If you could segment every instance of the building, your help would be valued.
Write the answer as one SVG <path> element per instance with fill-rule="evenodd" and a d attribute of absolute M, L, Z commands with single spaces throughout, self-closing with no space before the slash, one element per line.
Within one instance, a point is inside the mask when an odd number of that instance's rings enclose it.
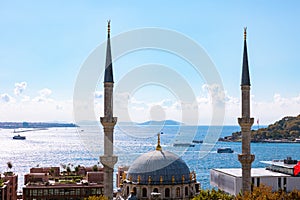
<path fill-rule="evenodd" d="M 253 186 L 259 186 L 262 184 L 272 187 L 272 191 L 282 190 L 287 192 L 291 192 L 295 189 L 300 191 L 300 173 L 299 175 L 300 167 L 300 163 L 294 162 L 291 164 L 282 160 L 277 160 L 273 161 L 261 161 L 269 166 L 265 168 L 252 168 L 251 173 L 251 189 L 253 189 Z M 242 190 L 242 170 L 239 168 L 232 168 L 230 169 L 212 169 L 210 172 L 210 181 L 211 185 L 230 194 L 235 195 L 239 194 Z"/>
<path fill-rule="evenodd" d="M 18 175 L 17 175 L 12 172 L 5 172 L 4 174 L 0 174 L 0 200 L 16 200 L 17 198 L 18 179 Z"/>
<path fill-rule="evenodd" d="M 98 168 L 96 169 L 91 167 L 89 168 L 80 167 L 75 173 L 75 171 L 67 173 L 66 172 L 60 173 L 60 167 L 47 167 L 45 168 L 31 168 L 29 173 L 24 176 L 23 200 L 28 200 L 49 199 L 53 200 L 64 199 L 83 199 L 95 195 L 99 196 L 104 194 L 104 177 L 103 168 Z"/>
<path fill-rule="evenodd" d="M 173 153 L 162 149 L 160 145 L 160 134 L 158 134 L 158 143 L 156 149 L 142 155 L 135 160 L 129 168 L 127 172 L 122 170 L 119 170 L 124 174 L 117 177 L 122 177 L 121 184 L 122 182 L 122 195 L 125 199 L 129 196 L 130 192 L 134 193 L 138 199 L 191 199 L 200 191 L 200 184 L 196 180 L 196 176 L 195 172 L 190 172 L 190 171 L 187 165 L 180 157 Z"/>

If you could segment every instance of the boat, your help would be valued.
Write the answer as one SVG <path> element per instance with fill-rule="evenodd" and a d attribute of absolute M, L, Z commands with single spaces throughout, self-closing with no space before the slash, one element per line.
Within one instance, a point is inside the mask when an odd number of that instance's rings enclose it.
<path fill-rule="evenodd" d="M 16 136 L 13 136 L 13 139 L 21 140 L 25 140 L 27 138 L 24 136 L 18 135 L 14 135 Z"/>
<path fill-rule="evenodd" d="M 194 140 L 191 142 L 195 143 L 199 143 L 197 144 L 202 143 L 203 143 L 203 140 Z"/>
<path fill-rule="evenodd" d="M 176 147 L 195 147 L 195 145 L 190 143 L 174 143 L 173 146 Z"/>
<path fill-rule="evenodd" d="M 219 148 L 217 149 L 217 153 L 233 153 L 234 152 L 231 148 L 227 147 L 223 148 Z"/>

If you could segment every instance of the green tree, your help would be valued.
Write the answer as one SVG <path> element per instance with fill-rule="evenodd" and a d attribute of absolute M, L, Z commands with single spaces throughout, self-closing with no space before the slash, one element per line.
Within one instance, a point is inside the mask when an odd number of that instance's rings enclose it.
<path fill-rule="evenodd" d="M 90 196 L 87 198 L 84 199 L 86 200 L 107 200 L 109 199 L 105 196 L 102 195 L 98 196 Z"/>
<path fill-rule="evenodd" d="M 211 190 L 201 190 L 199 194 L 198 196 L 197 194 L 197 196 L 192 199 L 194 200 L 234 200 L 234 196 L 228 194 L 220 190 L 217 190 L 213 189 Z"/>
<path fill-rule="evenodd" d="M 7 161 L 7 166 L 10 172 L 11 172 L 11 170 L 13 166 L 10 160 L 8 163 Z"/>
<path fill-rule="evenodd" d="M 96 165 L 93 166 L 93 171 L 98 171 L 98 166 Z"/>
<path fill-rule="evenodd" d="M 71 170 L 70 166 L 67 166 L 66 171 L 67 171 L 67 175 L 70 175 Z"/>

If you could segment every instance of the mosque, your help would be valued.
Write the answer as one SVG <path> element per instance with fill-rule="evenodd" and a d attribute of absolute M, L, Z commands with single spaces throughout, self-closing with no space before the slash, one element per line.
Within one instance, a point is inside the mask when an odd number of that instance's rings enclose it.
<path fill-rule="evenodd" d="M 127 177 L 121 181 L 123 182 L 123 188 L 122 193 L 124 197 L 128 196 L 130 190 L 134 193 L 138 199 L 152 199 L 156 197 L 158 199 L 191 199 L 199 192 L 200 186 L 196 179 L 196 172 L 190 172 L 189 168 L 185 162 L 177 155 L 169 151 L 164 151 L 160 145 L 160 134 L 158 134 L 158 142 L 155 150 L 144 154 L 139 157 L 131 164 L 125 177 Z"/>
<path fill-rule="evenodd" d="M 191 199 L 200 191 L 200 183 L 197 182 L 195 172 L 190 172 L 189 168 L 185 162 L 177 155 L 169 151 L 163 150 L 160 144 L 160 134 L 158 134 L 158 142 L 155 150 L 146 153 L 137 158 L 131 165 L 127 171 L 123 173 L 121 181 L 123 198 L 128 198 L 131 192 L 135 195 L 135 199 Z M 113 154 L 113 133 L 114 127 L 117 121 L 117 118 L 113 116 L 113 86 L 114 84 L 110 40 L 110 20 L 108 23 L 108 33 L 106 55 L 106 61 L 104 77 L 104 117 L 101 117 L 101 121 L 104 131 L 104 155 L 100 156 L 100 160 L 104 167 L 104 195 L 111 199 L 113 198 L 113 172 L 114 166 L 117 162 L 117 156 Z"/>

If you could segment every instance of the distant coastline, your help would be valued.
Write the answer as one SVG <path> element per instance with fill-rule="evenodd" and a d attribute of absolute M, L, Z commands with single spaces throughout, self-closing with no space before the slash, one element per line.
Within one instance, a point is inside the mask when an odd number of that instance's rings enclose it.
<path fill-rule="evenodd" d="M 289 116 L 287 116 L 276 122 L 267 126 L 268 127 L 257 129 L 259 130 L 252 130 L 251 133 L 251 142 L 262 143 L 300 143 L 300 115 L 299 115 L 295 117 Z M 240 132 L 235 132 L 230 136 L 225 136 L 224 138 L 220 138 L 219 141 L 230 142 L 240 142 L 241 140 L 241 132 L 239 131 Z"/>
<path fill-rule="evenodd" d="M 76 124 L 72 123 L 59 123 L 41 122 L 0 122 L 0 128 L 5 129 L 10 129 L 27 128 L 36 128 L 40 129 L 47 128 L 64 127 L 78 127 Z"/>

